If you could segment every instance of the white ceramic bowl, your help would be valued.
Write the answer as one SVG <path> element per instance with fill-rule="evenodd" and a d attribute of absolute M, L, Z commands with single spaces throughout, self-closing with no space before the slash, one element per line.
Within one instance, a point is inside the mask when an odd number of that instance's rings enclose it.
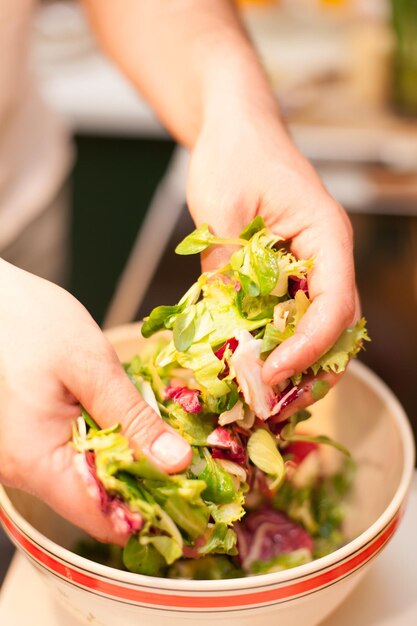
<path fill-rule="evenodd" d="M 0 520 L 11 539 L 41 573 L 56 599 L 84 624 L 98 623 L 102 626 L 181 626 L 198 623 L 234 626 L 269 626 L 274 623 L 289 626 L 312 626 L 325 618 L 350 592 L 396 531 L 405 507 L 414 466 L 414 447 L 412 433 L 403 409 L 388 388 L 364 365 L 354 361 L 336 388 L 314 408 L 311 422 L 317 432 L 330 434 L 349 448 L 358 464 L 358 470 L 353 497 L 346 522 L 346 531 L 353 539 L 345 546 L 325 557 L 290 570 L 253 577 L 220 581 L 189 581 L 154 578 L 116 570 L 75 555 L 70 549 L 81 533 L 33 497 L 13 489 L 0 487 Z M 138 324 L 113 329 L 108 334 L 122 361 L 132 357 L 140 348 L 141 342 Z M 329 449 L 327 461 L 330 466 L 334 461 L 333 453 Z"/>

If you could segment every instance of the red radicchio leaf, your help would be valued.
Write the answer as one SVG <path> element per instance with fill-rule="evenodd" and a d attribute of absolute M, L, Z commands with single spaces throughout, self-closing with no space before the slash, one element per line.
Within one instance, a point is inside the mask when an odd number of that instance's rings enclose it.
<path fill-rule="evenodd" d="M 202 408 L 199 398 L 200 391 L 196 389 L 190 389 L 187 387 L 168 386 L 165 391 L 167 397 L 171 399 L 176 403 L 180 405 L 187 413 L 200 413 Z"/>
<path fill-rule="evenodd" d="M 246 453 L 239 436 L 234 432 L 223 427 L 217 427 L 207 438 L 207 444 L 212 447 L 212 454 L 213 458 L 221 458 L 233 461 L 237 463 L 242 464 L 246 462 Z"/>
<path fill-rule="evenodd" d="M 115 497 L 108 494 L 97 475 L 95 463 L 95 456 L 94 452 L 88 451 L 83 454 L 76 455 L 77 462 L 76 469 L 82 477 L 87 487 L 89 494 L 98 504 L 102 512 L 110 517 L 115 531 L 121 534 L 128 535 L 137 533 L 143 527 L 143 519 L 140 513 L 136 512 L 130 510 L 126 503 Z"/>
<path fill-rule="evenodd" d="M 215 356 L 220 360 L 222 360 L 224 356 L 226 349 L 229 349 L 233 354 L 237 347 L 239 343 L 236 338 L 232 337 L 225 342 L 218 350 L 214 352 Z M 229 365 L 225 362 L 223 371 L 219 374 L 219 378 L 222 379 L 228 375 L 230 370 Z"/>
<path fill-rule="evenodd" d="M 289 276 L 288 281 L 288 293 L 293 299 L 296 293 L 296 292 L 300 290 L 304 292 L 308 298 L 309 296 L 308 287 L 308 283 L 306 278 L 301 278 L 294 276 Z"/>
<path fill-rule="evenodd" d="M 285 448 L 285 455 L 289 454 L 293 455 L 291 460 L 296 464 L 300 464 L 311 452 L 318 450 L 319 446 L 317 443 L 313 442 L 296 441 L 288 444 Z"/>
<path fill-rule="evenodd" d="M 230 349 L 232 353 L 235 351 L 238 345 L 238 341 L 236 338 L 232 337 L 232 338 L 228 339 L 218 350 L 214 352 L 215 356 L 220 360 L 222 360 L 225 352 L 228 347 Z"/>
<path fill-rule="evenodd" d="M 193 545 L 191 546 L 183 545 L 183 556 L 186 558 L 194 558 L 192 559 L 201 558 L 203 555 L 199 552 L 199 548 L 206 544 L 207 538 L 203 535 L 194 540 Z"/>
<path fill-rule="evenodd" d="M 299 388 L 295 386 L 291 386 L 291 382 L 277 398 L 277 401 L 272 411 L 273 418 L 272 421 L 279 421 L 279 416 L 282 411 L 299 397 L 300 393 Z"/>
<path fill-rule="evenodd" d="M 247 569 L 255 560 L 268 561 L 280 555 L 304 548 L 312 552 L 313 548 L 313 541 L 310 535 L 298 524 L 289 519 L 284 513 L 265 507 L 263 509 L 247 514 L 242 521 L 235 524 L 234 528 L 237 534 L 239 555 L 243 568 Z"/>

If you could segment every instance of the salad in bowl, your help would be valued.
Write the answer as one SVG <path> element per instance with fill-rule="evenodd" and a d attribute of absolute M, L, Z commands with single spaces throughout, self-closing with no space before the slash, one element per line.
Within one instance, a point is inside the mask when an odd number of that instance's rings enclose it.
<path fill-rule="evenodd" d="M 155 411 L 190 443 L 193 453 L 191 465 L 181 474 L 167 475 L 130 447 L 118 425 L 102 431 L 84 409 L 73 428 L 77 468 L 90 492 L 118 529 L 129 532 L 130 538 L 124 549 L 82 543 L 81 554 L 142 574 L 187 579 L 221 579 L 273 572 L 297 566 L 333 551 L 344 544 L 343 523 L 347 496 L 354 476 L 354 463 L 345 447 L 326 436 L 308 431 L 309 412 L 302 407 L 302 396 L 308 392 L 313 400 L 319 400 L 329 391 L 328 374 L 340 374 L 369 338 L 364 319 L 344 331 L 332 348 L 307 370 L 271 387 L 262 378 L 263 362 L 273 349 L 292 335 L 309 306 L 308 277 L 315 261 L 298 259 L 288 252 L 282 240 L 267 229 L 259 216 L 235 239 L 219 239 L 204 225 L 186 237 L 176 249 L 179 254 L 197 254 L 212 245 L 235 246 L 226 266 L 201 275 L 176 305 L 156 307 L 144 321 L 140 332 L 148 339 L 142 352 L 125 364 L 126 374 Z M 329 475 L 322 461 L 321 446 L 332 446 L 341 452 L 338 467 Z"/>

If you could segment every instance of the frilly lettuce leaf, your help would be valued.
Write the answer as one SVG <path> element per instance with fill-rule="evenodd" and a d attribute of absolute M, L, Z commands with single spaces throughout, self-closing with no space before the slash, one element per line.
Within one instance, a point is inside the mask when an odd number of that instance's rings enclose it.
<path fill-rule="evenodd" d="M 265 357 L 271 350 L 291 336 L 310 305 L 309 297 L 300 288 L 291 299 L 288 290 L 288 277 L 305 279 L 313 266 L 313 259 L 298 259 L 284 249 L 276 249 L 280 238 L 266 228 L 262 218 L 258 216 L 248 225 L 237 239 L 220 238 L 212 234 L 206 224 L 192 232 L 178 247 L 177 251 L 182 254 L 194 254 L 213 244 L 235 245 L 239 248 L 231 255 L 228 265 L 214 272 L 203 274 L 185 295 L 178 304 L 171 307 L 158 307 L 146 318 L 142 332 L 147 337 L 162 328 L 174 329 L 174 339 L 157 357 L 158 367 L 171 366 L 176 363 L 192 370 L 203 390 L 215 397 L 220 397 L 228 392 L 220 376 L 221 370 L 212 351 L 236 334 L 239 330 L 258 331 L 257 336 L 263 338 L 262 353 Z M 357 325 L 345 331 L 333 347 L 312 366 L 312 371 L 339 372 L 344 370 L 350 358 L 354 357 L 368 338 L 365 326 L 365 320 L 361 320 Z M 284 329 L 273 322 L 274 307 L 283 304 L 289 309 Z M 293 376 L 293 381 L 299 382 L 302 372 Z"/>
<path fill-rule="evenodd" d="M 175 362 L 186 368 L 192 370 L 196 379 L 207 393 L 217 398 L 227 394 L 230 390 L 225 381 L 219 379 L 219 375 L 225 365 L 214 355 L 213 348 L 218 346 L 234 335 L 237 330 L 243 329 L 251 331 L 263 326 L 270 321 L 272 317 L 253 319 L 248 319 L 241 314 L 241 309 L 236 303 L 238 295 L 232 282 L 226 283 L 222 280 L 215 277 L 211 279 L 204 278 L 201 282 L 203 298 L 197 305 L 192 329 L 188 328 L 189 332 L 185 342 L 175 344 L 175 338 L 157 355 L 156 364 L 161 367 L 172 366 Z M 192 342 L 189 346 L 189 339 L 193 333 Z M 272 311 L 270 307 L 267 312 L 271 315 Z M 185 350 L 178 350 L 178 345 Z"/>
<path fill-rule="evenodd" d="M 350 359 L 356 356 L 363 346 L 363 341 L 370 341 L 366 326 L 366 321 L 363 317 L 357 324 L 345 330 L 341 335 L 332 348 L 328 351 L 315 363 L 311 367 L 315 375 L 321 370 L 327 372 L 331 371 L 338 373 L 344 371 Z"/>
<path fill-rule="evenodd" d="M 234 522 L 239 520 L 245 515 L 245 509 L 243 508 L 244 500 L 244 496 L 242 492 L 238 491 L 233 502 L 222 504 L 208 503 L 209 510 L 215 522 L 227 524 L 229 526 Z"/>
<path fill-rule="evenodd" d="M 313 267 L 314 262 L 313 259 L 301 260 L 297 260 L 295 256 L 282 249 L 277 252 L 278 256 L 279 273 L 279 277 L 277 282 L 270 294 L 280 297 L 286 296 L 288 292 L 288 280 L 289 276 L 294 276 L 298 278 L 303 278 L 310 272 Z"/>

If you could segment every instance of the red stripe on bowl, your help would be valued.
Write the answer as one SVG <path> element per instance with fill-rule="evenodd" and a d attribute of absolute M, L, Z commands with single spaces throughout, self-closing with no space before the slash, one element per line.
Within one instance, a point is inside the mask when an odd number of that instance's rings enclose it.
<path fill-rule="evenodd" d="M 197 609 L 236 608 L 249 605 L 259 605 L 271 602 L 290 599 L 296 596 L 317 590 L 334 582 L 358 568 L 378 552 L 392 536 L 398 526 L 402 513 L 397 513 L 385 529 L 363 549 L 358 551 L 344 561 L 319 574 L 312 574 L 307 578 L 267 590 L 236 593 L 227 595 L 211 595 L 201 596 L 179 595 L 168 593 L 157 593 L 124 586 L 93 577 L 59 561 L 45 552 L 39 547 L 31 542 L 13 523 L 6 515 L 4 511 L 0 509 L 0 519 L 14 540 L 29 554 L 37 561 L 52 572 L 78 585 L 113 598 L 148 605 L 178 608 Z"/>

